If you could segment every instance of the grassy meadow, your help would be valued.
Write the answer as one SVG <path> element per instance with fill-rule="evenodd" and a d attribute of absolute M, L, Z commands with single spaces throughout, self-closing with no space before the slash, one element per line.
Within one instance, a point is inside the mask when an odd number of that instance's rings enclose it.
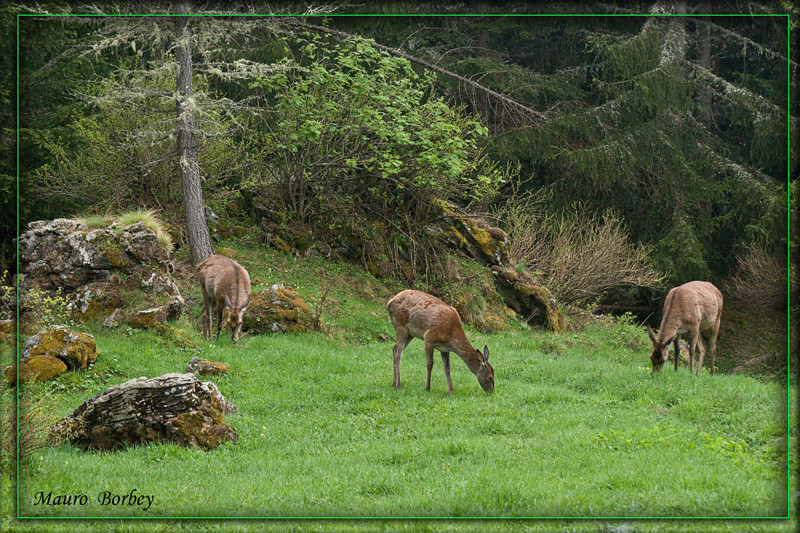
<path fill-rule="evenodd" d="M 424 391 L 425 366 L 422 341 L 414 340 L 403 354 L 401 391 L 391 388 L 393 331 L 384 304 L 401 287 L 385 284 L 355 267 L 292 256 L 259 248 L 233 245 L 253 278 L 254 292 L 277 282 L 295 289 L 316 310 L 320 305 L 323 331 L 293 335 L 246 335 L 235 345 L 228 334 L 207 343 L 199 333 L 200 292 L 189 271 L 177 276 L 190 308 L 169 336 L 124 327 L 108 330 L 97 323 L 82 326 L 94 335 L 101 354 L 91 370 L 63 375 L 55 381 L 28 386 L 32 397 L 41 398 L 50 422 L 69 413 L 86 399 L 130 378 L 183 371 L 194 356 L 230 363 L 230 375 L 208 378 L 239 411 L 225 417 L 240 439 L 209 452 L 161 444 L 108 453 L 87 453 L 68 445 L 39 449 L 20 464 L 19 515 L 27 517 L 138 517 L 146 520 L 80 521 L 88 531 L 208 530 L 343 531 L 407 530 L 438 531 L 504 529 L 527 531 L 791 531 L 796 521 L 749 519 L 787 516 L 788 495 L 798 491 L 793 478 L 787 488 L 786 414 L 787 392 L 785 382 L 719 373 L 692 379 L 686 367 L 650 374 L 648 334 L 629 320 L 608 318 L 565 334 L 551 334 L 516 324 L 494 335 L 466 330 L 474 346 L 489 345 L 495 373 L 496 393 L 487 396 L 455 353 L 451 363 L 454 394 L 448 397 L 440 358 L 436 354 L 431 391 Z M 73 531 L 73 520 L 13 520 L 13 480 L 4 474 L 3 524 L 20 531 Z M 99 505 L 98 493 L 129 494 L 153 495 L 152 507 Z M 33 505 L 38 492 L 89 496 L 87 505 Z M 503 517 L 515 520 L 324 520 L 320 517 Z M 235 520 L 169 521 L 170 517 L 306 517 L 310 520 L 274 521 Z M 718 362 L 725 355 L 725 339 L 720 337 Z M 669 517 L 698 517 L 706 520 L 663 520 Z M 331 289 L 324 302 L 319 299 L 327 286 Z M 549 520 L 528 520 L 521 517 L 553 517 Z"/>

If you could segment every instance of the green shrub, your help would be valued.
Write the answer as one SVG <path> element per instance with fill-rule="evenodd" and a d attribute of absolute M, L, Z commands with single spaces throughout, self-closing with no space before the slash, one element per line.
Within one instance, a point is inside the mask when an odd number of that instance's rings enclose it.
<path fill-rule="evenodd" d="M 617 213 L 610 210 L 600 215 L 589 212 L 581 206 L 559 215 L 547 214 L 542 204 L 547 198 L 536 194 L 512 196 L 497 212 L 503 221 L 509 235 L 510 260 L 517 270 L 525 270 L 547 286 L 560 303 L 582 307 L 592 302 L 610 289 L 622 287 L 660 287 L 664 278 L 651 263 L 649 248 L 631 242 L 628 231 Z"/>

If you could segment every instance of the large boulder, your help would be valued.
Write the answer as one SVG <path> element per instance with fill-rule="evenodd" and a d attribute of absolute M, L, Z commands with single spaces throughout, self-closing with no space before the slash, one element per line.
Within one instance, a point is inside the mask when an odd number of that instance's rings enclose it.
<path fill-rule="evenodd" d="M 238 440 L 238 434 L 224 422 L 224 414 L 233 412 L 237 409 L 225 399 L 213 383 L 200 381 L 192 374 L 171 373 L 150 379 L 144 377 L 133 379 L 108 389 L 96 397 L 87 400 L 72 413 L 50 428 L 50 435 L 55 440 L 64 439 L 82 448 L 101 451 L 154 442 L 171 442 L 200 449 L 213 449 L 225 442 Z"/>
<path fill-rule="evenodd" d="M 36 356 L 45 355 L 57 358 L 63 361 L 70 370 L 86 368 L 97 359 L 97 347 L 92 335 L 80 332 L 76 332 L 64 326 L 54 325 L 43 330 L 26 340 L 20 353 L 20 361 L 23 362 Z"/>
<path fill-rule="evenodd" d="M 567 325 L 566 317 L 558 308 L 557 303 L 547 288 L 536 283 L 530 276 L 523 272 L 519 272 L 514 269 L 495 266 L 491 268 L 496 277 L 498 288 L 506 303 L 510 307 L 519 315 L 525 318 L 526 322 L 531 325 L 538 325 L 548 330 L 556 332 L 565 332 Z"/>
<path fill-rule="evenodd" d="M 270 288 L 262 290 L 252 295 L 243 319 L 243 330 L 252 333 L 283 332 L 299 332 L 308 330 L 310 311 L 308 306 L 295 291 L 278 284 L 273 284 Z"/>

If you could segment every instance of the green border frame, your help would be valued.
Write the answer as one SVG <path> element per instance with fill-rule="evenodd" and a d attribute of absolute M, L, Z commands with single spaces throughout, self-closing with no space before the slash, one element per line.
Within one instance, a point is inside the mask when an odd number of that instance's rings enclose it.
<path fill-rule="evenodd" d="M 264 516 L 260 517 L 176 516 L 121 516 L 101 516 L 47 517 L 21 516 L 19 488 L 20 476 L 19 439 L 19 388 L 16 389 L 16 438 L 15 519 L 20 520 L 247 520 L 289 521 L 310 520 L 362 521 L 369 520 L 385 520 L 464 521 L 487 520 L 517 521 L 522 520 L 548 520 L 573 521 L 624 520 L 628 521 L 649 520 L 765 520 L 779 521 L 792 519 L 791 475 L 791 336 L 791 200 L 788 188 L 791 183 L 791 14 L 675 14 L 671 13 L 653 14 L 444 14 L 337 14 L 315 15 L 291 14 L 77 14 L 16 14 L 16 163 L 17 175 L 16 214 L 16 234 L 20 235 L 19 218 L 19 135 L 20 109 L 19 104 L 20 74 L 19 70 L 20 48 L 19 27 L 21 18 L 72 17 L 175 17 L 179 16 L 200 17 L 427 17 L 621 17 L 786 17 L 787 43 L 787 241 L 787 382 L 786 386 L 787 406 L 787 471 L 787 516 L 748 517 L 732 516 L 703 516 L 699 517 L 681 516 L 512 516 L 371 516 Z M 19 339 L 20 329 L 18 300 L 19 294 L 19 242 L 17 239 L 16 290 L 17 298 L 16 321 L 16 357 L 19 358 Z M 17 364 L 17 383 L 19 380 L 19 368 Z"/>

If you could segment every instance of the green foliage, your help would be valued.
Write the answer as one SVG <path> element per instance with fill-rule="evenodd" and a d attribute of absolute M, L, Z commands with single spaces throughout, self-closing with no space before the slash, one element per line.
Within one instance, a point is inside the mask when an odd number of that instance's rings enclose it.
<path fill-rule="evenodd" d="M 33 330 L 40 329 L 52 325 L 74 325 L 68 307 L 69 300 L 62 294 L 60 286 L 56 291 L 46 291 L 36 288 L 31 288 L 21 294 L 19 301 L 21 313 L 25 313 L 27 327 Z"/>
<path fill-rule="evenodd" d="M 16 318 L 17 304 L 19 304 L 19 313 L 25 316 L 26 325 L 29 330 L 37 330 L 52 325 L 74 325 L 67 305 L 70 301 L 62 294 L 61 287 L 54 291 L 46 291 L 33 287 L 21 293 L 18 299 L 15 288 L 10 282 L 10 276 L 4 271 L 0 277 L 0 318 L 5 319 Z"/>
<path fill-rule="evenodd" d="M 113 218 L 108 215 L 85 215 L 74 218 L 76 221 L 86 226 L 90 229 L 97 229 L 106 228 L 113 223 Z"/>
<path fill-rule="evenodd" d="M 247 179 L 246 184 L 256 186 L 275 184 L 280 188 L 282 201 L 303 219 L 309 217 L 309 210 L 331 209 L 329 203 L 343 207 L 353 204 L 354 196 L 365 193 L 360 202 L 386 207 L 399 201 L 402 206 L 392 209 L 397 213 L 411 201 L 434 196 L 471 200 L 492 194 L 503 180 L 504 174 L 482 157 L 477 142 L 488 130 L 464 114 L 463 110 L 449 107 L 443 99 L 430 95 L 430 80 L 421 79 L 411 68 L 408 61 L 388 55 L 362 41 L 324 46 L 321 38 L 313 37 L 300 42 L 304 67 L 273 75 L 260 83 L 273 97 L 276 120 L 259 140 L 259 158 L 266 163 L 261 174 Z"/>
<path fill-rule="evenodd" d="M 253 189 L 272 191 L 289 217 L 310 222 L 341 244 L 361 243 L 364 258 L 409 256 L 409 248 L 417 247 L 424 238 L 422 228 L 429 220 L 431 198 L 453 199 L 464 203 L 490 200 L 510 173 L 485 157 L 478 143 L 488 132 L 478 121 L 431 93 L 430 79 L 417 76 L 408 61 L 375 49 L 366 41 L 327 43 L 317 36 L 299 39 L 300 59 L 285 63 L 286 69 L 252 85 L 267 91 L 275 114 L 266 131 L 252 134 L 247 142 L 253 168 L 243 184 Z"/>

